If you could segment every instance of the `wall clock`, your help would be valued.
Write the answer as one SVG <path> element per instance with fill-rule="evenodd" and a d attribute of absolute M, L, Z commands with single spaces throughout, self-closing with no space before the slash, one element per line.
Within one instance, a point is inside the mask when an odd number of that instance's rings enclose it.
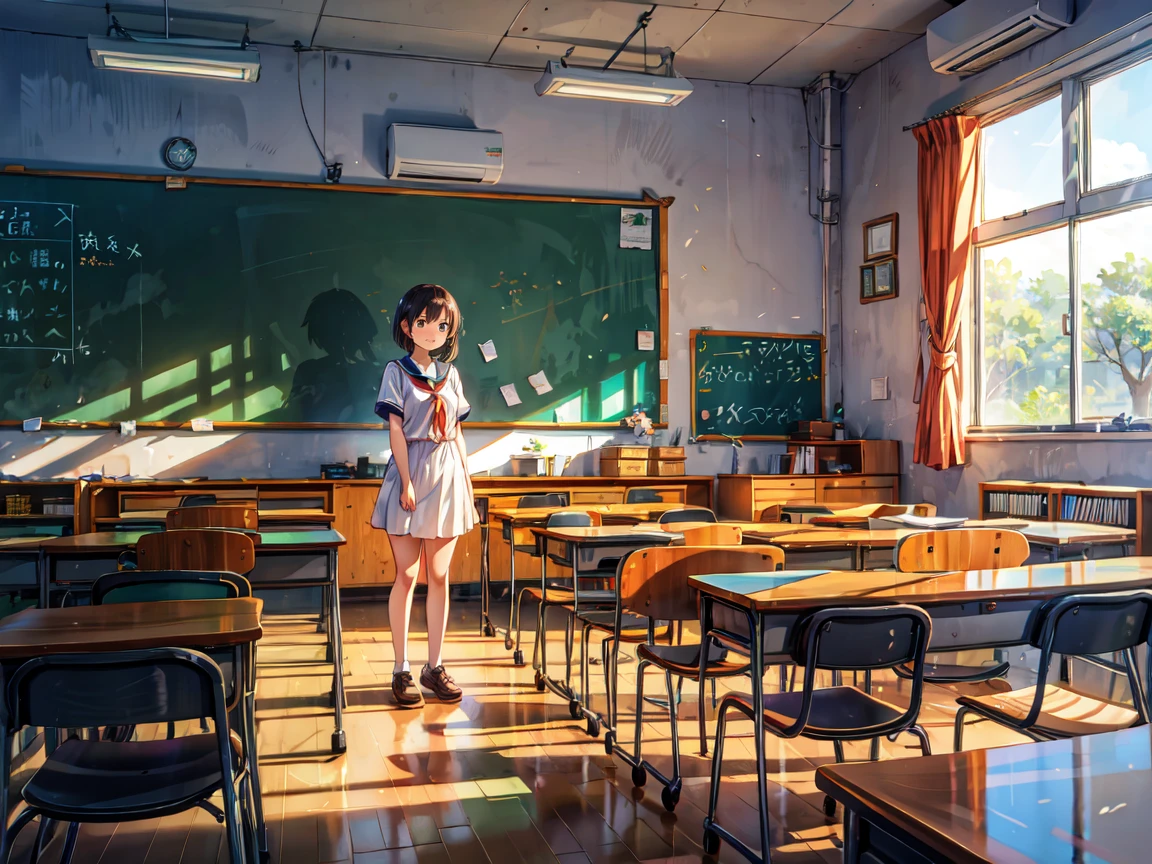
<path fill-rule="evenodd" d="M 192 167 L 196 157 L 196 148 L 192 141 L 186 138 L 176 137 L 166 143 L 163 150 L 163 158 L 166 165 L 173 170 L 186 171 Z"/>

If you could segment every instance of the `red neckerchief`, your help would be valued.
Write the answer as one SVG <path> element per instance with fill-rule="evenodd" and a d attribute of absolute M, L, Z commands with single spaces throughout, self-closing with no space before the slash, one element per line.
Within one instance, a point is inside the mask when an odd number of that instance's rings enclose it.
<path fill-rule="evenodd" d="M 417 364 L 408 356 L 399 361 L 400 367 L 408 376 L 414 387 L 422 392 L 431 394 L 433 403 L 433 409 L 431 421 L 431 427 L 439 440 L 444 440 L 447 434 L 448 421 L 446 404 L 441 392 L 447 381 L 447 372 L 441 377 L 430 376 L 421 370 Z"/>

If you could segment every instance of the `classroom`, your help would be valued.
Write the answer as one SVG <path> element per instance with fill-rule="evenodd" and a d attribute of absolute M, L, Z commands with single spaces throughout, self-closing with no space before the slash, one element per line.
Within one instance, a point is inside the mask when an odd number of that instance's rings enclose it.
<path fill-rule="evenodd" d="M 405 864 L 749 861 L 755 864 L 1144 864 L 1152 836 L 1152 588 L 1152 0 L 248 0 L 0 0 L 0 804 L 2 864 Z"/>

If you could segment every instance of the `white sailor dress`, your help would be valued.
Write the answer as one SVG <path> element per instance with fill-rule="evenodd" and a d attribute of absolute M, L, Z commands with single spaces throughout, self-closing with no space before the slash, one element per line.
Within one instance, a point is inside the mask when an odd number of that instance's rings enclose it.
<path fill-rule="evenodd" d="M 370 524 L 394 535 L 409 535 L 425 539 L 457 537 L 471 531 L 476 519 L 469 476 L 454 439 L 460 432 L 458 423 L 468 416 L 471 408 L 463 393 L 458 371 L 451 364 L 434 361 L 432 369 L 424 370 L 410 356 L 389 363 L 384 370 L 375 412 L 387 421 L 391 415 L 401 416 L 408 447 L 408 462 L 415 499 L 415 510 L 406 512 L 400 505 L 402 482 L 394 458 L 390 459 Z"/>

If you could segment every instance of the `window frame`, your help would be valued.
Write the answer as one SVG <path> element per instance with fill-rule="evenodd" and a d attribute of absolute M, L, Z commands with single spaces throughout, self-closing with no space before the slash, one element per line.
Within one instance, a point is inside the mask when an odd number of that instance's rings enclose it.
<path fill-rule="evenodd" d="M 1058 433 L 1099 428 L 1098 420 L 1084 420 L 1080 382 L 1083 374 L 1083 346 L 1080 332 L 1082 293 L 1079 272 L 1080 223 L 1152 204 L 1152 173 L 1094 189 L 1090 189 L 1090 85 L 1152 59 L 1152 41 L 1141 47 L 986 112 L 972 111 L 980 118 L 982 128 L 1008 118 L 1060 95 L 1062 123 L 1061 145 L 1064 176 L 1064 200 L 975 224 L 970 260 L 972 359 L 968 367 L 974 381 L 970 433 Z M 1069 289 L 1069 400 L 1071 424 L 1056 425 L 983 425 L 985 406 L 984 365 L 984 332 L 981 254 L 985 247 L 1055 229 L 1062 225 L 1067 226 Z M 983 181 L 981 177 L 977 213 L 983 218 Z"/>

